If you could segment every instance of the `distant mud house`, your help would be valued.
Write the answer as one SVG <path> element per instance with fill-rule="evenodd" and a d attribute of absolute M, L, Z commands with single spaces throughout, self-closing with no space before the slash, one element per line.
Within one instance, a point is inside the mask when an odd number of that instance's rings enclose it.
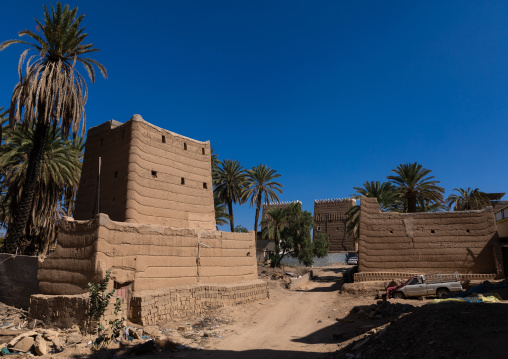
<path fill-rule="evenodd" d="M 347 217 L 346 212 L 352 207 L 356 205 L 356 200 L 351 198 L 340 199 L 316 200 L 314 204 L 314 219 L 315 223 L 313 231 L 314 239 L 318 233 L 324 234 L 330 243 L 329 252 L 352 252 L 356 250 L 353 237 L 348 234 L 346 230 L 346 225 Z"/>

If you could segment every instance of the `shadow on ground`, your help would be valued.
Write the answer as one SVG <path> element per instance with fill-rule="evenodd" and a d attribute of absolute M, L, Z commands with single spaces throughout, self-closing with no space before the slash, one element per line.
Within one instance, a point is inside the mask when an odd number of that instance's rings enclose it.
<path fill-rule="evenodd" d="M 156 349 L 150 352 L 145 352 L 138 354 L 134 353 L 135 347 L 133 351 L 128 353 L 122 353 L 118 350 L 101 351 L 90 355 L 77 355 L 70 357 L 74 359 L 83 358 L 95 358 L 99 359 L 116 358 L 180 358 L 199 359 L 208 358 L 235 359 L 239 358 L 244 359 L 274 359 L 278 358 L 291 359 L 326 359 L 330 358 L 330 353 L 302 352 L 282 350 L 274 350 L 266 349 L 239 351 L 217 350 L 189 350 L 173 352 L 171 351 L 159 351 Z"/>

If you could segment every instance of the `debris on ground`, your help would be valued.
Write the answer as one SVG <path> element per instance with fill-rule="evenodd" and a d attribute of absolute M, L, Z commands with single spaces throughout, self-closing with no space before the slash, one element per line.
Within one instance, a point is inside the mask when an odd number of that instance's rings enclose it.
<path fill-rule="evenodd" d="M 396 303 L 392 303 L 388 301 L 384 301 L 380 300 L 376 304 L 372 304 L 368 306 L 356 306 L 351 309 L 351 314 L 355 314 L 370 319 L 381 319 L 386 317 L 397 316 L 404 313 L 411 312 L 415 307 L 409 304 Z"/>

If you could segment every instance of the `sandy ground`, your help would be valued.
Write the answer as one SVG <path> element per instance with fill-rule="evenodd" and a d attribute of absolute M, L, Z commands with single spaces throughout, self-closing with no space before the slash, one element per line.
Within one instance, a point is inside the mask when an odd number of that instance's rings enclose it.
<path fill-rule="evenodd" d="M 174 353 L 172 357 L 181 358 L 328 358 L 338 349 L 337 342 L 333 337 L 337 323 L 336 318 L 342 318 L 348 315 L 351 307 L 362 302 L 362 298 L 340 297 L 338 293 L 342 280 L 341 272 L 346 268 L 339 266 L 313 269 L 315 280 L 303 285 L 300 289 L 288 291 L 275 284 L 270 289 L 270 299 L 235 307 L 222 308 L 219 316 L 234 317 L 235 322 L 221 329 L 224 334 L 222 338 L 209 341 L 201 351 L 189 351 Z M 372 298 L 363 298 L 364 303 L 372 303 Z"/>

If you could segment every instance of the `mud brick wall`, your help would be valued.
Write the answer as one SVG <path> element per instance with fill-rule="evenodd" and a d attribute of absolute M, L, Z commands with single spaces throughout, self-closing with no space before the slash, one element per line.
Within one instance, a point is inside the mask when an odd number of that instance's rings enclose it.
<path fill-rule="evenodd" d="M 20 308 L 27 309 L 30 304 L 30 296 L 39 292 L 39 283 L 37 278 L 38 266 L 38 257 L 30 256 L 13 256 L 10 254 L 0 254 L 0 302 Z"/>
<path fill-rule="evenodd" d="M 360 232 L 359 241 L 359 272 L 415 272 L 419 273 L 456 272 L 463 274 L 489 274 L 502 272 L 495 257 L 495 245 L 498 240 L 497 233 L 493 212 L 491 207 L 479 211 L 419 213 L 401 213 L 381 212 L 376 199 L 362 197 L 361 202 Z"/>
<path fill-rule="evenodd" d="M 131 300 L 129 311 L 129 320 L 140 325 L 146 325 L 155 324 L 161 321 L 169 320 L 199 314 L 208 309 L 216 308 L 224 306 L 245 303 L 251 301 L 265 299 L 268 297 L 268 288 L 266 282 L 259 280 L 255 280 L 241 283 L 225 285 L 204 285 L 191 287 L 177 288 L 164 291 L 153 292 L 134 296 Z"/>
<path fill-rule="evenodd" d="M 352 207 L 356 205 L 355 199 L 349 198 L 343 199 L 316 200 L 314 204 L 314 218 L 315 224 L 313 230 L 313 236 L 316 237 L 316 235 L 320 233 L 324 234 L 330 243 L 329 252 L 342 252 L 346 251 L 351 252 L 355 251 L 354 238 L 346 233 L 346 223 L 347 219 L 346 212 Z"/>
<path fill-rule="evenodd" d="M 154 224 L 183 228 L 215 229 L 215 218 L 212 188 L 210 143 L 194 140 L 157 127 L 143 120 L 141 116 L 135 115 L 125 124 L 115 121 L 109 121 L 88 131 L 82 174 L 76 203 L 75 218 L 81 220 L 93 219 L 97 212 L 98 176 L 99 172 L 98 161 L 101 156 L 102 164 L 100 180 L 100 195 L 99 212 L 108 214 L 114 221 Z"/>
<path fill-rule="evenodd" d="M 107 215 L 101 214 L 91 221 L 75 221 L 70 218 L 63 218 L 56 250 L 40 264 L 39 275 L 41 293 L 55 295 L 87 293 L 87 282 L 98 282 L 108 269 L 112 269 L 112 278 L 117 284 L 128 285 L 131 292 L 150 290 L 159 290 L 178 286 L 211 283 L 229 283 L 257 279 L 257 268 L 255 255 L 254 232 L 244 233 L 236 233 L 190 229 L 180 229 L 162 226 L 119 222 L 111 221 Z"/>
<path fill-rule="evenodd" d="M 86 312 L 89 299 L 88 294 L 76 295 L 39 295 L 31 296 L 29 313 L 30 318 L 43 321 L 46 325 L 55 326 L 59 328 L 69 328 L 77 324 L 83 331 L 87 331 L 87 319 Z M 117 297 L 113 296 L 104 314 L 102 322 L 104 326 L 111 320 L 115 318 L 114 309 Z M 121 309 L 116 317 L 120 319 L 122 316 L 126 319 L 127 313 L 127 303 L 123 299 Z M 96 328 L 94 322 L 90 328 Z"/>

